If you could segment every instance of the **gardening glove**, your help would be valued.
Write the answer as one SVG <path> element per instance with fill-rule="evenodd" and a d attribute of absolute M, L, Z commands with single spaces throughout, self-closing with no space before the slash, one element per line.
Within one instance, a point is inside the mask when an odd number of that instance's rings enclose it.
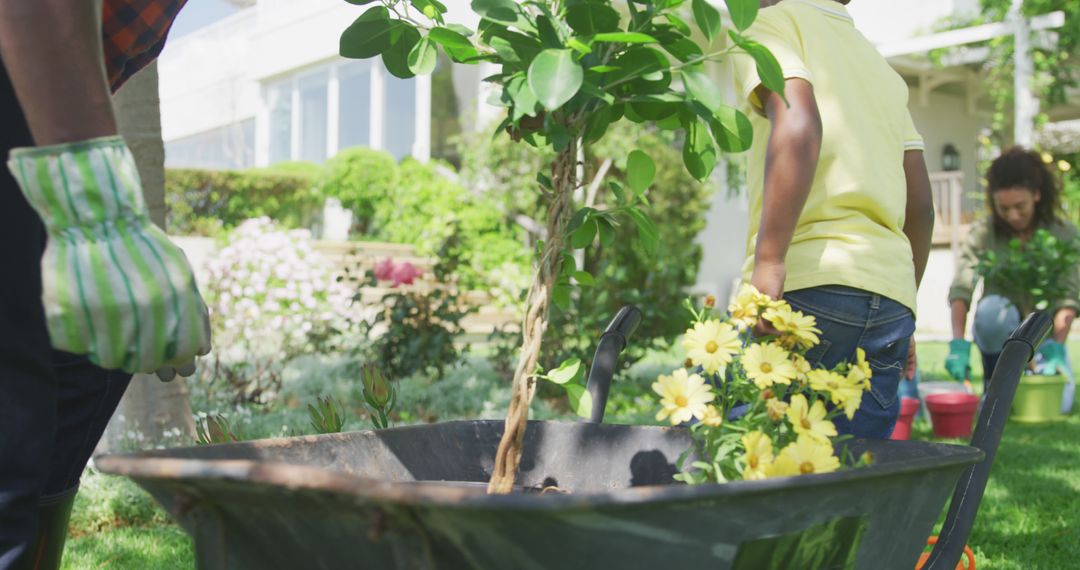
<path fill-rule="evenodd" d="M 1053 340 L 1046 340 L 1040 347 L 1038 352 L 1041 357 L 1039 370 L 1041 374 L 1053 375 L 1066 373 L 1067 368 L 1065 352 L 1065 348 L 1063 344 Z"/>
<path fill-rule="evenodd" d="M 950 376 L 955 380 L 962 381 L 969 378 L 971 369 L 970 362 L 971 342 L 961 339 L 955 339 L 949 342 L 949 353 L 945 362 L 945 367 Z"/>
<path fill-rule="evenodd" d="M 12 150 L 8 164 L 29 203 L 42 218 L 49 237 L 42 261 L 43 302 L 50 338 L 55 349 L 87 355 L 92 362 L 104 368 L 147 373 L 160 370 L 162 380 L 193 371 L 193 357 L 209 352 L 210 342 L 207 309 L 197 289 L 192 270 L 183 252 L 149 219 L 133 157 L 121 137 L 113 136 L 60 145 Z"/>

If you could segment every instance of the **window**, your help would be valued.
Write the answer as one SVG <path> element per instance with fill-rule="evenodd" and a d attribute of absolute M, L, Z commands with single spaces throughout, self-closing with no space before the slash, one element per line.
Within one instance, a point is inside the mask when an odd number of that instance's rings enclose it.
<path fill-rule="evenodd" d="M 365 61 L 345 65 L 339 68 L 339 132 L 338 150 L 354 146 L 369 146 L 371 126 L 371 79 L 372 73 L 370 63 Z"/>
<path fill-rule="evenodd" d="M 416 152 L 417 128 L 424 123 L 417 120 L 418 95 L 416 78 L 400 79 L 393 77 L 380 65 L 374 65 L 368 61 L 343 61 L 314 72 L 304 72 L 282 82 L 268 85 L 264 92 L 266 103 L 265 127 L 268 132 L 262 149 L 266 149 L 265 159 L 269 164 L 290 160 L 300 160 L 321 163 L 342 149 L 357 146 L 366 146 L 387 151 L 399 160 Z"/>
<path fill-rule="evenodd" d="M 170 168 L 235 169 L 250 168 L 254 163 L 254 119 L 232 124 L 206 132 L 167 142 L 166 146 L 165 165 Z"/>
<path fill-rule="evenodd" d="M 303 78 L 298 81 L 300 113 L 300 137 L 299 160 L 321 163 L 327 158 L 328 73 L 325 72 Z"/>
<path fill-rule="evenodd" d="M 416 90 L 415 79 L 402 80 L 385 73 L 384 124 L 383 130 L 384 140 L 382 148 L 399 160 L 412 154 L 412 148 L 415 140 L 416 110 Z"/>
<path fill-rule="evenodd" d="M 290 160 L 292 156 L 292 83 L 286 83 L 269 89 L 267 94 L 270 111 L 269 116 L 269 163 L 273 163 Z"/>

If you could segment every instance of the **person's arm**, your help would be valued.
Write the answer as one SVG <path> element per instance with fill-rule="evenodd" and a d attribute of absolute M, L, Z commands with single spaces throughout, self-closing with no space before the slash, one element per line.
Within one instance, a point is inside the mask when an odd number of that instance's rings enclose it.
<path fill-rule="evenodd" d="M 101 24 L 102 0 L 0 0 L 0 53 L 36 144 L 42 146 L 86 140 L 116 134 L 117 130 L 103 58 Z"/>
<path fill-rule="evenodd" d="M 810 191 L 818 163 L 822 139 L 822 124 L 812 85 L 803 79 L 794 78 L 786 80 L 785 91 L 788 105 L 780 95 L 760 88 L 758 92 L 771 126 L 771 134 L 767 146 L 761 216 L 755 251 L 754 266 L 751 282 L 761 292 L 775 299 L 782 297 L 786 272 L 785 259 L 798 221 Z"/>
<path fill-rule="evenodd" d="M 907 193 L 907 204 L 903 231 L 911 244 L 912 256 L 915 268 L 916 288 L 920 285 L 928 261 L 934 224 L 934 213 L 932 192 L 928 173 L 922 150 L 909 150 L 904 153 L 903 165 L 906 179 Z"/>
<path fill-rule="evenodd" d="M 954 299 L 950 301 L 952 338 L 955 339 L 964 339 L 966 331 L 966 323 L 969 306 L 968 302 L 962 299 Z"/>

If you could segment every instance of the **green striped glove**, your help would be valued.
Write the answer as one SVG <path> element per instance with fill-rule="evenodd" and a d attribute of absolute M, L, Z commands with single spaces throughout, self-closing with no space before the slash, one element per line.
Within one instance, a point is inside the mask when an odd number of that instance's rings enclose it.
<path fill-rule="evenodd" d="M 186 257 L 149 218 L 142 195 L 141 184 L 132 155 L 121 137 L 115 136 L 55 146 L 13 149 L 8 165 L 30 204 L 44 220 L 49 239 L 42 260 L 43 298 L 49 334 L 54 348 L 78 354 L 87 354 L 92 362 L 105 368 L 147 373 L 156 371 L 163 380 L 193 372 L 193 357 L 209 352 L 210 340 L 207 312 Z"/>

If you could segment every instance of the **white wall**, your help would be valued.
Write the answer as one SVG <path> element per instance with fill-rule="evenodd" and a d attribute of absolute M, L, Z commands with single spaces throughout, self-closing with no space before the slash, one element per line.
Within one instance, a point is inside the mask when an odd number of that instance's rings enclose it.
<path fill-rule="evenodd" d="M 955 15 L 972 16 L 978 13 L 978 0 L 852 0 L 847 9 L 854 19 L 857 27 L 867 38 L 876 43 L 900 40 L 930 33 L 935 23 L 946 17 Z"/>
<path fill-rule="evenodd" d="M 922 106 L 916 89 L 911 91 L 909 105 L 915 125 L 924 139 L 926 147 L 925 156 L 928 168 L 931 172 L 940 171 L 943 145 L 950 143 L 960 151 L 961 169 L 964 173 L 964 187 L 966 192 L 978 192 L 981 188 L 978 183 L 981 174 L 977 170 L 978 135 L 981 128 L 989 122 L 989 118 L 968 112 L 965 97 L 947 94 L 940 91 L 931 92 L 926 106 Z"/>

